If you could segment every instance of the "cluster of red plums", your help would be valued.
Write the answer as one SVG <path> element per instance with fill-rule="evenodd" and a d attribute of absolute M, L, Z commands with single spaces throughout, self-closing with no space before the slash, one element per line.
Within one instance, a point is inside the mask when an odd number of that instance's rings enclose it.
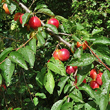
<path fill-rule="evenodd" d="M 99 88 L 103 83 L 102 82 L 102 75 L 103 73 L 99 71 L 97 73 L 96 69 L 92 69 L 90 72 L 90 76 L 92 79 L 92 81 L 90 81 L 90 87 L 93 89 Z M 63 61 L 65 61 L 69 59 L 70 55 L 70 53 L 67 49 L 63 48 L 64 49 L 56 49 L 53 54 L 53 56 L 57 61 L 57 59 Z M 70 75 L 72 72 L 74 74 L 76 72 L 77 68 L 77 66 L 66 66 L 66 73 Z M 82 44 L 80 46 L 84 47 L 83 48 L 84 51 L 87 47 L 85 43 Z M 77 75 L 75 78 L 75 82 L 73 83 L 77 83 Z M 84 78 L 83 83 L 86 83 L 86 79 L 85 80 Z M 86 40 L 85 42 L 87 43 Z M 76 43 L 79 44 L 81 43 Z"/>
<path fill-rule="evenodd" d="M 63 48 L 61 49 L 56 49 L 53 54 L 53 56 L 56 60 L 67 61 L 69 59 L 70 55 L 70 53 L 67 49 Z M 74 73 L 73 74 L 76 72 L 77 68 L 77 66 L 66 66 L 66 73 L 70 75 L 70 74 Z M 77 83 L 77 75 L 75 78 L 75 83 Z M 84 78 L 83 83 L 86 83 L 86 79 L 85 80 Z"/>
<path fill-rule="evenodd" d="M 38 29 L 36 28 L 41 27 L 41 20 L 36 16 L 32 16 L 29 20 L 29 26 L 34 29 Z M 58 29 L 59 25 L 59 21 L 55 18 L 50 18 L 47 22 L 47 24 L 51 24 L 57 27 Z M 21 13 L 17 12 L 19 13 L 17 13 L 14 15 L 14 19 L 15 21 L 19 20 L 19 21 L 22 25 L 22 16 L 25 14 Z M 27 25 L 26 23 L 25 26 Z"/>
<path fill-rule="evenodd" d="M 102 75 L 103 73 L 99 71 L 97 73 L 96 69 L 92 69 L 90 72 L 90 76 L 92 79 L 92 81 L 90 83 L 90 87 L 94 89 L 98 88 L 103 84 L 102 79 Z"/>
<path fill-rule="evenodd" d="M 88 42 L 86 41 L 85 40 L 82 44 L 79 42 L 78 41 L 76 45 L 78 49 L 80 47 L 82 46 L 83 50 L 86 50 L 87 48 L 87 46 Z"/>

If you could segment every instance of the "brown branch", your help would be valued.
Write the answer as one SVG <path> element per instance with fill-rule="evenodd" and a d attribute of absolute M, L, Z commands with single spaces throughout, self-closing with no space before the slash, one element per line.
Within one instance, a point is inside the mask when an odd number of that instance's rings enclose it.
<path fill-rule="evenodd" d="M 54 33 L 51 29 L 47 28 L 47 31 L 51 32 L 59 41 L 64 43 L 66 45 L 71 49 L 71 44 L 66 41 L 63 39 L 58 35 Z M 110 72 L 110 68 L 105 65 L 99 58 L 92 50 L 89 46 L 89 45 L 85 43 L 90 50 L 99 61 L 101 64 L 102 62 L 103 67 L 104 65 Z M 19 3 L 21 6 L 25 11 L 30 13 L 31 12 L 24 4 L 20 3 Z M 44 21 L 41 21 L 42 26 L 46 25 L 42 22 Z M 68 33 L 68 35 L 69 35 L 69 34 Z"/>
<path fill-rule="evenodd" d="M 93 54 L 99 61 L 101 63 L 103 64 L 102 65 L 106 67 L 106 70 L 107 68 L 110 72 L 110 69 L 106 64 L 101 61 L 99 57 L 93 52 L 89 45 L 85 42 L 84 42 L 86 45 L 90 50 Z"/>
<path fill-rule="evenodd" d="M 71 48 L 71 44 L 69 43 L 63 39 L 58 35 L 54 33 L 51 29 L 47 28 L 46 29 L 46 30 L 52 33 L 59 41 L 64 43 L 64 44 L 70 48 Z M 20 2 L 19 4 L 26 12 L 30 13 L 31 12 L 25 5 Z M 44 21 L 41 21 L 42 26 L 46 25 L 42 22 Z"/>
<path fill-rule="evenodd" d="M 33 37 L 32 37 L 28 40 L 22 45 L 18 48 L 15 50 L 17 51 L 28 43 Z M 9 56 L 1 62 L 0 63 L 1 64 L 7 59 L 11 56 Z"/>
<path fill-rule="evenodd" d="M 28 43 L 33 37 L 32 37 L 28 40 L 22 45 L 18 48 L 15 50 L 17 51 Z"/>
<path fill-rule="evenodd" d="M 30 6 L 29 5 L 29 9 L 30 9 L 36 0 L 33 0 Z"/>

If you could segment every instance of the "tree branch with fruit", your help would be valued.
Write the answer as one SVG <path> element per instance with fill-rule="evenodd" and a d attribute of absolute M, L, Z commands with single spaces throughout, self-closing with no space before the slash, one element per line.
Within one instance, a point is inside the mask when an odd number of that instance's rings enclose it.
<path fill-rule="evenodd" d="M 87 28 L 88 24 L 83 25 L 84 15 L 80 18 L 81 14 L 77 10 L 77 15 L 69 17 L 68 20 L 62 16 L 55 15 L 46 5 L 40 4 L 36 5 L 37 1 L 36 0 L 28 1 L 22 1 L 30 4 L 24 4 L 15 0 L 8 1 L 2 1 L 2 8 L 0 11 L 4 14 L 0 18 L 5 18 L 7 22 L 5 24 L 6 28 L 2 27 L 5 26 L 1 23 L 3 32 L 0 36 L 6 36 L 7 39 L 0 39 L 0 42 L 5 42 L 0 55 L 0 89 L 1 93 L 0 96 L 2 96 L 2 93 L 6 94 L 6 100 L 4 105 L 6 105 L 5 109 L 9 108 L 12 101 L 17 102 L 12 109 L 20 106 L 20 109 L 27 109 L 29 106 L 32 109 L 42 109 L 42 106 L 46 105 L 46 109 L 56 110 L 60 109 L 63 110 L 72 109 L 76 109 L 79 105 L 83 106 L 81 108 L 89 109 L 96 108 L 103 110 L 107 109 L 107 105 L 108 104 L 104 103 L 109 101 L 108 97 L 110 88 L 110 79 L 109 75 L 110 71 L 109 64 L 110 64 L 109 51 L 110 39 L 104 36 L 100 38 L 99 36 L 101 30 L 94 29 L 91 33 L 91 30 Z M 72 6 L 79 4 L 80 1 L 75 1 Z M 13 92 L 15 96 L 7 100 L 8 96 L 13 95 Z M 92 13 L 92 10 L 89 11 L 87 10 L 88 13 Z M 91 103 L 96 106 L 92 108 Z M 81 19 L 80 20 L 76 20 L 77 17 Z M 50 102 L 48 107 L 47 105 L 48 102 Z M 20 39 L 18 41 L 13 39 Z M 33 12 L 29 9 L 32 8 Z M 11 28 L 9 29 L 10 25 L 11 23 Z M 84 28 L 86 26 L 87 30 Z M 88 3 L 88 1 L 84 0 L 85 1 Z M 10 20 L 11 22 L 7 21 Z"/>

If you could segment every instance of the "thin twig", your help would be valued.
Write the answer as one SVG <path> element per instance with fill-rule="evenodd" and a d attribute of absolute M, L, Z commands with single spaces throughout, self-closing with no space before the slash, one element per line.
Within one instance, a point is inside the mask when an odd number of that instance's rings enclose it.
<path fill-rule="evenodd" d="M 30 9 L 36 0 L 33 0 L 29 8 Z"/>
<path fill-rule="evenodd" d="M 58 35 L 54 33 L 51 29 L 47 28 L 45 29 L 50 32 L 61 42 L 62 42 L 70 48 L 71 48 L 71 44 L 66 41 L 63 39 Z M 27 12 L 30 13 L 31 12 L 25 5 L 20 2 L 21 3 L 19 3 L 22 8 Z M 42 22 L 44 21 L 41 21 L 42 26 L 46 25 Z"/>
<path fill-rule="evenodd" d="M 86 45 L 90 50 L 93 54 L 99 61 L 101 63 L 103 64 L 102 65 L 106 67 L 106 70 L 107 68 L 110 72 L 110 68 L 107 66 L 106 65 L 106 64 L 101 61 L 99 57 L 93 52 L 89 45 L 85 42 L 84 42 Z"/>
<path fill-rule="evenodd" d="M 0 36 L 1 38 L 6 39 L 13 40 L 14 41 L 18 41 L 16 39 L 5 37 L 1 35 Z"/>
<path fill-rule="evenodd" d="M 15 50 L 17 51 L 28 43 L 33 37 L 32 37 L 28 40 L 22 45 L 18 48 Z"/>
<path fill-rule="evenodd" d="M 59 32 L 59 36 L 60 35 L 72 36 L 72 34 L 68 34 Z"/>
<path fill-rule="evenodd" d="M 15 50 L 17 51 L 28 43 L 33 37 L 32 37 L 28 40 L 22 45 L 18 48 Z M 11 56 L 9 56 L 1 62 L 0 63 L 1 64 L 7 59 Z"/>

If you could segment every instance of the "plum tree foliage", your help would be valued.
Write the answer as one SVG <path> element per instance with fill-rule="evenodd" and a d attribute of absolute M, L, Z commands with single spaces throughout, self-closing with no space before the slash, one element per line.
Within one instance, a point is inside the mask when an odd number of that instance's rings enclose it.
<path fill-rule="evenodd" d="M 95 0 L 60 0 L 18 0 L 0 0 L 0 109 L 3 110 L 32 110 L 86 110 L 109 110 L 110 106 L 109 89 L 110 91 L 110 16 L 110 0 L 103 1 Z M 66 67 L 77 67 L 74 71 L 70 69 L 71 74 L 67 72 Z M 48 20 L 55 18 L 54 20 L 58 20 L 57 24 L 48 23 Z M 31 18 L 35 18 L 35 15 L 37 19 L 36 22 L 33 19 L 29 22 Z M 7 8 L 2 6 L 7 3 Z M 95 69 L 95 74 L 90 72 Z M 68 51 L 61 51 L 62 49 Z M 65 59 L 66 55 L 69 57 Z M 6 13 L 8 7 L 8 13 Z M 22 20 L 22 23 L 19 22 Z"/>

